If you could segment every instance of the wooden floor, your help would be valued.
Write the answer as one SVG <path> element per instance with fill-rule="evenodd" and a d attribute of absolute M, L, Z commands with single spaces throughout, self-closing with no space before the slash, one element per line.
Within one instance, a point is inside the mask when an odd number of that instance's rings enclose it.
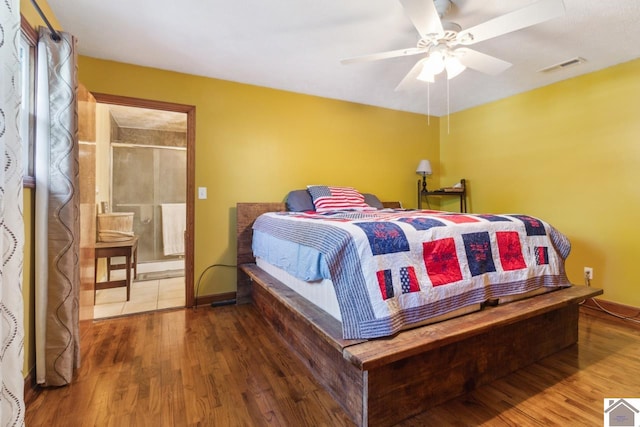
<path fill-rule="evenodd" d="M 55 389 L 44 389 L 27 403 L 26 426 L 245 426 L 264 425 L 287 426 L 353 426 L 339 404 L 320 387 L 288 349 L 264 323 L 250 305 L 158 312 L 95 322 L 81 329 L 82 365 L 72 385 Z M 603 398 L 608 397 L 640 397 L 640 327 L 593 315 L 593 310 L 583 308 L 580 317 L 579 344 L 402 423 L 401 426 L 534 426 L 562 425 L 603 426 Z"/>

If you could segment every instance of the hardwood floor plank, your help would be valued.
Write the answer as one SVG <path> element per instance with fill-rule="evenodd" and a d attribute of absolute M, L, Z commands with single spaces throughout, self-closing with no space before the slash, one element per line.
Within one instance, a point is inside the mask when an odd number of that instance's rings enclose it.
<path fill-rule="evenodd" d="M 67 387 L 43 389 L 27 402 L 26 425 L 31 426 L 339 426 L 354 426 L 339 404 L 323 389 L 283 342 L 268 328 L 251 305 L 157 312 L 95 322 L 81 330 L 82 362 L 73 383 Z M 640 367 L 640 327 L 581 313 L 579 321 L 579 340 L 578 344 L 399 424 L 403 426 L 491 426 L 602 425 L 604 397 L 640 397 L 640 377 L 636 373 Z"/>

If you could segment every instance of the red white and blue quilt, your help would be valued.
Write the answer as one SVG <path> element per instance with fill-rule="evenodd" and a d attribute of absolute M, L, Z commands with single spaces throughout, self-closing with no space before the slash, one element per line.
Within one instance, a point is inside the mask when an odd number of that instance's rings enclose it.
<path fill-rule="evenodd" d="M 564 235 L 542 220 L 528 215 L 461 214 L 428 210 L 387 210 L 376 211 L 336 211 L 323 213 L 278 212 L 261 215 L 254 224 L 254 229 L 319 251 L 326 259 L 341 310 L 343 333 L 345 339 L 372 338 L 391 335 L 412 325 L 449 312 L 490 299 L 526 293 L 544 287 L 565 287 L 570 285 L 565 273 L 564 262 L 570 251 L 570 242 Z"/>

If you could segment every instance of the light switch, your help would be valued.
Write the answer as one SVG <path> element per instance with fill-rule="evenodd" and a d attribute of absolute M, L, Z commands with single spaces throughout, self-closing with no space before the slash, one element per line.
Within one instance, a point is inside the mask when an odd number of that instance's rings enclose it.
<path fill-rule="evenodd" d="M 201 199 L 207 199 L 207 188 L 205 187 L 199 187 L 198 190 L 198 198 Z"/>

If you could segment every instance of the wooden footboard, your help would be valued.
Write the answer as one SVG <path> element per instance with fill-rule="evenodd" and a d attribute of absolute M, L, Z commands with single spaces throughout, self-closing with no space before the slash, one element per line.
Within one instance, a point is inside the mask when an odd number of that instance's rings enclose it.
<path fill-rule="evenodd" d="M 311 304 L 254 264 L 245 264 L 240 269 L 250 284 L 252 301 L 256 307 L 324 387 L 331 393 L 358 425 L 388 426 L 420 413 L 434 406 L 528 365 L 575 343 L 578 337 L 578 301 L 603 293 L 598 289 L 576 286 L 472 313 L 464 316 L 402 332 L 392 337 L 365 341 L 342 339 L 339 322 Z"/>
<path fill-rule="evenodd" d="M 392 425 L 525 366 L 575 343 L 578 337 L 578 302 L 600 294 L 601 290 L 579 286 L 563 289 L 473 313 L 464 316 L 402 332 L 392 337 L 369 340 L 343 340 L 339 322 L 304 299 L 255 265 L 245 252 L 239 265 L 238 292 L 246 303 L 251 301 L 316 378 L 336 399 L 357 425 Z M 252 223 L 250 216 L 262 210 L 259 204 L 247 204 L 248 210 L 238 204 L 238 231 L 246 233 Z M 248 247 L 238 237 L 239 256 Z M 272 203 L 262 211 L 275 210 Z"/>

